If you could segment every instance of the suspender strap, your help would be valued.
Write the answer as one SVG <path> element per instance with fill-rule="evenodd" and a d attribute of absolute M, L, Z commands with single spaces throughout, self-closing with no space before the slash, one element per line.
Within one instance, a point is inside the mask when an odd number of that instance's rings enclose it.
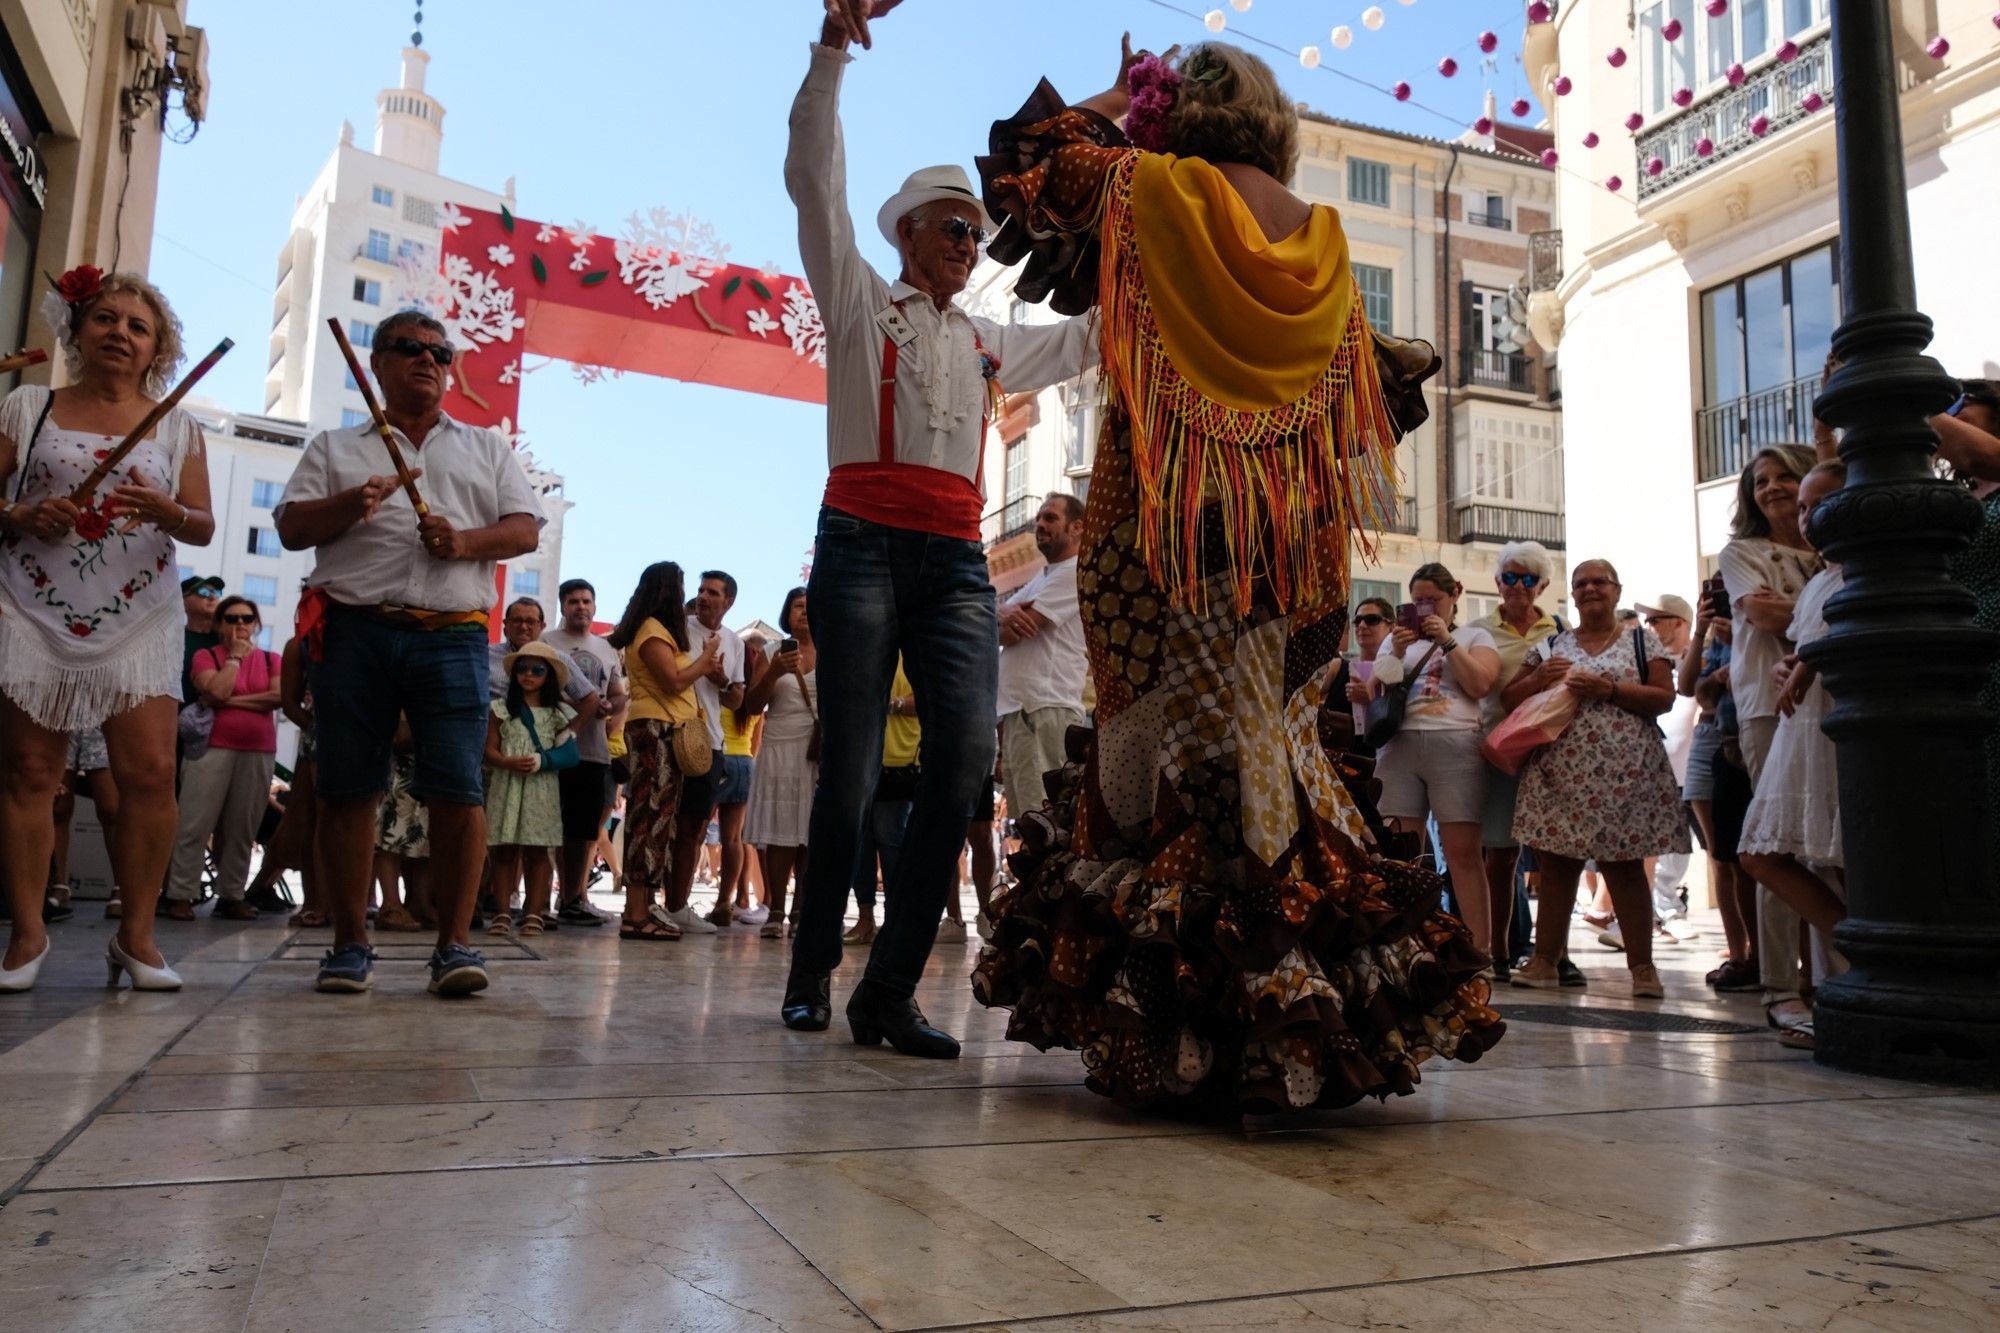
<path fill-rule="evenodd" d="M 896 377 L 899 350 L 893 339 L 885 337 L 883 350 L 878 409 L 878 462 L 884 465 L 895 464 L 895 413 Z"/>

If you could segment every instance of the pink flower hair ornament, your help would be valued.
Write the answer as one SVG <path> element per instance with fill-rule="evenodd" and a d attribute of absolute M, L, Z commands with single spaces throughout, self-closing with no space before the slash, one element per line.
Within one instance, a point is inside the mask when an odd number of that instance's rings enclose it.
<path fill-rule="evenodd" d="M 1176 103 L 1183 80 L 1181 73 L 1158 56 L 1148 55 L 1134 64 L 1126 75 L 1130 103 L 1125 122 L 1125 132 L 1132 145 L 1147 151 L 1160 152 L 1166 149 L 1168 120 Z"/>

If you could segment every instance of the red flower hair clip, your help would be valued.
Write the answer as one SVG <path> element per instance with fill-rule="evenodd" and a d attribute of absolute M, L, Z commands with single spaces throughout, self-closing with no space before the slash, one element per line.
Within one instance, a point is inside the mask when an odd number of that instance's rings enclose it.
<path fill-rule="evenodd" d="M 101 269 L 84 263 L 75 267 L 53 280 L 54 290 L 66 305 L 75 307 L 96 297 L 102 291 L 104 275 Z"/>

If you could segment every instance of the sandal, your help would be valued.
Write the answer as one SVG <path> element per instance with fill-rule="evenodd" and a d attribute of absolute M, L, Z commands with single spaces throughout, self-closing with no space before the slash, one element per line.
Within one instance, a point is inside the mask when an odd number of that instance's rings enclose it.
<path fill-rule="evenodd" d="M 399 905 L 379 910 L 374 923 L 377 930 L 392 932 L 415 933 L 424 929 L 422 923 L 404 908 Z"/>
<path fill-rule="evenodd" d="M 288 919 L 288 927 L 308 929 L 325 928 L 329 923 L 329 917 L 323 912 L 302 907 Z"/>
<path fill-rule="evenodd" d="M 765 924 L 760 928 L 758 936 L 762 939 L 784 939 L 784 923 L 780 921 L 773 921 Z"/>
<path fill-rule="evenodd" d="M 842 942 L 844 946 L 854 947 L 871 945 L 876 937 L 877 927 L 871 923 L 864 929 L 862 925 L 858 924 L 842 935 Z"/>
<path fill-rule="evenodd" d="M 508 913 L 495 913 L 487 924 L 485 933 L 493 937 L 507 938 L 513 935 L 513 924 Z"/>
<path fill-rule="evenodd" d="M 193 903 L 185 900 L 171 899 L 162 899 L 161 905 L 156 911 L 156 915 L 179 922 L 193 922 L 196 917 Z"/>
<path fill-rule="evenodd" d="M 667 941 L 679 940 L 683 933 L 679 928 L 659 921 L 649 915 L 636 922 L 626 918 L 620 918 L 619 939 L 624 940 Z"/>
<path fill-rule="evenodd" d="M 517 933 L 521 936 L 538 936 L 544 934 L 545 926 L 541 916 L 534 913 L 524 913 L 518 927 Z"/>
<path fill-rule="evenodd" d="M 117 920 L 122 918 L 123 903 L 119 897 L 114 896 L 106 903 L 104 911 L 105 919 Z"/>

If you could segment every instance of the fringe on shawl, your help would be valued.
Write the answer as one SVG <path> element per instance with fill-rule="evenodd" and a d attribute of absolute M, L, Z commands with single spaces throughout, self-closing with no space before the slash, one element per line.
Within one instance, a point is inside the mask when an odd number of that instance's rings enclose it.
<path fill-rule="evenodd" d="M 1389 511 L 1396 437 L 1378 377 L 1370 327 L 1357 294 L 1348 328 L 1325 374 L 1303 397 L 1275 409 L 1247 413 L 1206 397 L 1177 370 L 1163 346 L 1140 264 L 1130 200 L 1136 153 L 1108 173 L 1102 205 L 1104 255 L 1099 277 L 1102 357 L 1106 376 L 1130 417 L 1141 551 L 1152 579 L 1173 597 L 1206 611 L 1202 513 L 1207 504 L 1217 505 L 1229 562 L 1229 580 L 1238 615 L 1248 611 L 1255 582 L 1267 579 L 1283 613 L 1341 592 L 1321 586 L 1319 541 L 1332 543 L 1332 568 L 1345 588 L 1351 534 L 1372 559 L 1375 537 Z"/>

